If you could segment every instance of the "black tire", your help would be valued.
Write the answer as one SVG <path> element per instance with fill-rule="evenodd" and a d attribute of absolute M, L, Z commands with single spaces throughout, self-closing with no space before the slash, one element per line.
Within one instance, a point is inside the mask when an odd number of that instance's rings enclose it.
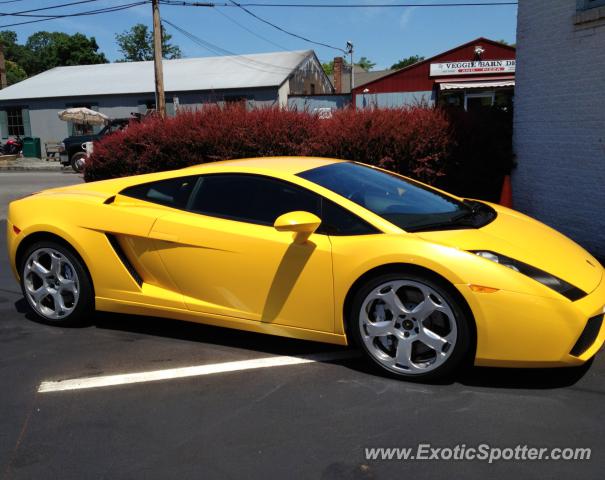
<path fill-rule="evenodd" d="M 70 164 L 71 164 L 73 170 L 77 173 L 82 173 L 85 161 L 87 156 L 85 152 L 78 152 L 73 155 L 70 160 Z"/>
<path fill-rule="evenodd" d="M 461 366 L 472 362 L 475 349 L 475 336 L 474 321 L 453 290 L 453 286 L 435 276 L 402 271 L 401 273 L 382 274 L 370 279 L 357 290 L 347 316 L 347 330 L 354 343 L 362 350 L 367 358 L 383 372 L 400 379 L 425 382 L 447 380 Z M 378 337 L 372 337 L 367 329 L 367 322 L 362 321 L 362 308 L 374 308 L 368 299 L 373 297 L 378 288 L 386 284 L 399 281 L 410 282 L 424 286 L 435 292 L 441 301 L 445 301 L 449 308 L 448 315 L 437 314 L 448 320 L 436 320 L 449 325 L 449 317 L 452 313 L 455 329 L 455 341 L 443 355 L 448 357 L 441 364 L 425 371 L 417 370 L 415 361 L 409 364 L 415 367 L 405 371 L 395 358 L 400 339 L 394 335 L 385 335 Z M 409 341 L 411 346 L 416 341 L 411 337 L 419 332 L 426 323 L 435 321 L 435 314 L 431 314 L 427 319 L 418 323 L 416 318 L 412 319 L 405 315 L 400 315 L 393 325 L 398 326 L 396 334 L 406 335 L 410 340 L 400 338 L 405 342 Z M 394 316 L 384 310 L 390 308 L 383 304 L 381 321 L 389 322 Z M 407 285 L 397 290 L 397 296 L 401 301 L 401 289 L 407 289 L 413 293 L 414 286 Z M 425 355 L 431 350 L 424 344 L 419 347 L 426 350 Z M 411 352 L 418 350 L 418 346 L 413 346 Z M 371 310 L 366 317 L 371 320 Z M 435 359 L 440 355 L 434 350 Z M 406 322 L 409 330 L 403 329 Z M 443 351 L 448 346 L 444 343 Z M 390 364 L 394 359 L 395 365 Z M 389 360 L 389 355 L 394 356 Z"/>
<path fill-rule="evenodd" d="M 94 292 L 91 280 L 82 260 L 73 250 L 59 242 L 50 240 L 36 242 L 28 247 L 23 255 L 19 266 L 20 284 L 29 311 L 33 316 L 35 320 L 45 324 L 63 326 L 75 326 L 87 323 L 94 312 Z M 54 302 L 53 295 L 49 293 L 39 301 L 37 306 L 32 293 L 28 293 L 28 285 L 33 291 L 37 284 L 41 288 L 53 281 L 53 277 L 56 278 L 56 287 L 55 291 L 59 291 L 66 310 L 62 316 L 55 317 L 51 314 L 44 314 L 52 308 L 60 310 Z M 41 265 L 50 273 L 49 277 L 44 277 L 39 273 L 31 271 L 27 264 L 32 258 L 36 258 Z M 55 258 L 63 259 L 59 262 L 60 274 L 56 275 L 51 271 L 50 265 L 51 257 L 49 252 L 56 252 Z M 61 281 L 68 283 L 72 281 L 74 286 L 64 290 Z"/>

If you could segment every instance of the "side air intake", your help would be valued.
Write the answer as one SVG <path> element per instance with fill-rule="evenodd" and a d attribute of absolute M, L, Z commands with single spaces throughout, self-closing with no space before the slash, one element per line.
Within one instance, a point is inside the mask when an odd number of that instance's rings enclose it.
<path fill-rule="evenodd" d="M 137 284 L 141 287 L 143 283 L 143 279 L 132 264 L 124 252 L 117 239 L 115 235 L 110 234 L 106 234 L 109 242 L 118 257 L 126 269 Z"/>
<path fill-rule="evenodd" d="M 595 341 L 600 331 L 603 320 L 604 314 L 600 314 L 589 319 L 583 331 L 571 351 L 571 355 L 575 356 L 579 356 L 587 350 Z"/>

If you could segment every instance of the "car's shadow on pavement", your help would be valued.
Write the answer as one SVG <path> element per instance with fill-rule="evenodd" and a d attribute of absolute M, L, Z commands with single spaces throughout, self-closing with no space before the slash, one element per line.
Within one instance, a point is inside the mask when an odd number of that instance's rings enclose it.
<path fill-rule="evenodd" d="M 334 345 L 250 332 L 170 319 L 111 313 L 97 312 L 88 324 L 78 328 L 95 328 L 148 336 L 153 336 L 195 342 L 251 351 L 263 354 L 295 356 L 346 350 L 350 348 Z M 555 389 L 569 387 L 577 383 L 590 369 L 592 360 L 580 367 L 568 368 L 533 368 L 529 369 L 513 368 L 465 367 L 452 378 L 442 381 L 429 383 L 436 386 L 460 385 L 474 387 L 513 389 Z M 392 381 L 399 381 L 378 369 L 360 354 L 345 360 L 336 360 L 329 363 L 337 363 L 360 373 L 376 376 Z M 29 320 L 35 322 L 36 318 L 29 312 L 24 297 L 15 302 L 15 308 Z"/>

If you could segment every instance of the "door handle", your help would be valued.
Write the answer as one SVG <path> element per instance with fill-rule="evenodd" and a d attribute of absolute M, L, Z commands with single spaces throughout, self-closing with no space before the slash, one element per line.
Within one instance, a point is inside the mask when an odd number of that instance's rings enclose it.
<path fill-rule="evenodd" d="M 176 235 L 162 232 L 152 231 L 148 236 L 152 239 L 170 242 L 178 242 L 178 238 Z"/>

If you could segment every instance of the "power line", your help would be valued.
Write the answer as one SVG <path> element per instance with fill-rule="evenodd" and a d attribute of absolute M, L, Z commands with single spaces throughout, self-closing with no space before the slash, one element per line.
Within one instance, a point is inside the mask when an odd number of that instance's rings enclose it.
<path fill-rule="evenodd" d="M 289 31 L 259 16 L 245 7 L 238 3 L 232 0 L 229 0 L 232 4 L 237 6 L 249 15 L 266 24 L 288 35 L 302 40 L 306 42 L 320 46 L 326 47 L 331 49 L 340 51 L 346 53 L 346 50 L 326 43 L 320 42 L 315 41 L 303 36 Z"/>
<path fill-rule="evenodd" d="M 319 42 L 290 31 L 258 15 L 246 7 L 280 7 L 303 8 L 376 8 L 395 7 L 399 8 L 418 7 L 456 7 L 516 5 L 517 1 L 499 2 L 495 2 L 434 3 L 376 4 L 311 4 L 297 4 L 291 3 L 287 4 L 249 3 L 240 3 L 233 0 L 229 0 L 229 3 L 209 3 L 193 2 L 174 0 L 160 0 L 162 4 L 177 6 L 210 7 L 236 7 L 240 9 L 257 20 L 266 24 L 288 35 L 312 44 L 325 47 L 345 53 L 349 53 L 345 49 L 328 44 L 323 42 Z M 248 31 L 250 30 L 240 25 Z"/>
<path fill-rule="evenodd" d="M 234 1 L 229 0 L 230 4 L 199 4 L 196 2 L 191 2 L 171 0 L 161 0 L 161 4 L 176 6 L 210 6 L 214 7 L 219 6 L 228 6 L 240 8 L 242 10 L 247 14 L 281 32 L 298 39 L 316 45 L 332 49 L 345 53 L 347 53 L 345 49 L 333 46 L 326 43 L 315 41 L 303 36 L 287 30 L 259 16 L 253 12 L 247 9 L 244 5 Z"/>
<path fill-rule="evenodd" d="M 46 7 L 42 7 L 34 9 L 20 11 L 18 12 L 0 13 L 0 16 L 7 16 L 18 15 L 22 14 L 48 10 L 69 6 L 82 4 L 96 2 L 100 0 L 79 0 L 79 1 L 50 6 Z"/>
<path fill-rule="evenodd" d="M 385 4 L 354 3 L 342 4 L 316 3 L 300 4 L 302 3 L 249 3 L 243 2 L 235 4 L 222 2 L 218 3 L 210 3 L 194 2 L 183 0 L 162 0 L 162 3 L 169 5 L 192 6 L 219 7 L 237 7 L 241 8 L 250 7 L 297 8 L 395 8 L 424 7 L 443 7 L 504 6 L 509 6 L 518 5 L 518 1 L 506 1 L 490 2 L 480 1 L 476 2 L 436 3 L 407 3 Z"/>
<path fill-rule="evenodd" d="M 149 0 L 139 0 L 139 2 L 135 2 L 128 4 L 111 6 L 82 12 L 78 12 L 67 14 L 47 14 L 25 13 L 14 13 L 9 15 L 12 16 L 32 18 L 39 18 L 51 20 L 51 19 L 62 18 L 73 16 L 82 16 L 100 13 L 110 12 L 116 10 L 121 10 L 125 8 L 129 8 L 136 5 L 144 4 L 149 2 Z"/>
<path fill-rule="evenodd" d="M 43 18 L 10 24 L 0 25 L 0 28 L 3 28 L 21 25 L 36 23 L 52 20 L 66 18 L 82 16 L 87 16 L 115 12 L 128 9 L 148 3 L 148 0 L 143 0 L 138 2 L 99 9 L 69 14 L 53 15 L 46 16 Z M 19 16 L 25 16 L 24 14 Z"/>
<path fill-rule="evenodd" d="M 161 22 L 170 26 L 199 46 L 219 56 L 229 56 L 231 61 L 262 72 L 269 73 L 287 73 L 291 72 L 291 68 L 273 64 L 253 59 L 237 53 L 228 50 L 201 38 L 165 19 Z"/>
<path fill-rule="evenodd" d="M 469 2 L 457 3 L 434 3 L 430 4 L 424 3 L 411 3 L 389 4 L 365 4 L 361 3 L 357 4 L 281 4 L 257 3 L 242 3 L 241 6 L 252 7 L 283 7 L 306 8 L 384 8 L 393 7 L 397 8 L 420 7 L 456 7 L 479 6 L 494 6 L 517 5 L 518 1 L 505 1 L 503 2 L 477 2 L 473 3 Z"/>
<path fill-rule="evenodd" d="M 236 20 L 219 9 L 212 9 L 217 13 L 218 13 L 233 23 L 254 36 L 280 49 L 285 50 L 289 49 L 255 32 L 254 30 L 250 29 Z"/>

